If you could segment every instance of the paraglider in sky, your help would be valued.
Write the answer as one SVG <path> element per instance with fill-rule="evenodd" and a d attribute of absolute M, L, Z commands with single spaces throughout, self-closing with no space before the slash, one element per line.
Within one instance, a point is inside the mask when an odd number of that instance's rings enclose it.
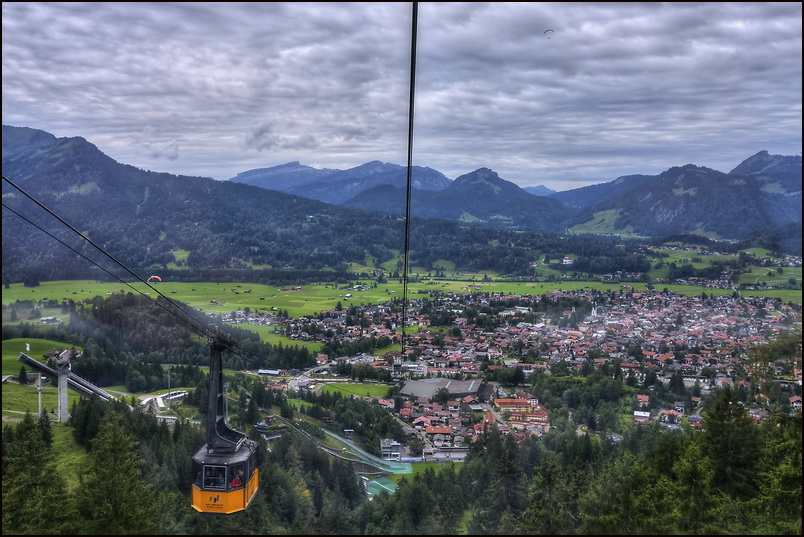
<path fill-rule="evenodd" d="M 549 34 L 547 33 L 549 32 L 554 33 L 554 30 L 550 29 L 548 29 L 544 31 L 544 34 Z M 548 39 L 550 39 L 550 36 L 548 35 Z"/>
<path fill-rule="evenodd" d="M 147 281 L 149 282 L 153 280 L 155 280 L 161 282 L 162 280 L 161 276 L 153 275 L 149 277 Z"/>

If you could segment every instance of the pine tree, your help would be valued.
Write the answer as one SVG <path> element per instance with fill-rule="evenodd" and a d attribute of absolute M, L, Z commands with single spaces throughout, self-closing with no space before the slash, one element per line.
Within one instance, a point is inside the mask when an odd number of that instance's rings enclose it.
<path fill-rule="evenodd" d="M 676 526 L 676 515 L 670 510 L 663 507 L 669 505 L 671 486 L 667 477 L 653 470 L 644 460 L 628 452 L 608 463 L 599 476 L 592 480 L 586 491 L 579 497 L 579 510 L 582 521 L 578 531 L 583 534 L 671 534 Z"/>
<path fill-rule="evenodd" d="M 122 425 L 122 417 L 118 412 L 109 410 L 101 422 L 98 434 L 92 441 L 92 449 L 89 467 L 79 492 L 79 504 L 87 521 L 87 529 L 90 533 L 109 534 L 129 533 L 134 534 L 149 534 L 158 533 L 155 495 L 144 483 L 137 465 L 137 457 L 134 450 L 134 442 Z"/>
<path fill-rule="evenodd" d="M 762 423 L 762 450 L 758 467 L 760 493 L 756 499 L 752 500 L 752 506 L 756 513 L 754 523 L 758 533 L 777 534 L 801 534 L 802 508 L 802 414 L 799 412 L 792 416 L 781 414 L 772 415 Z"/>
<path fill-rule="evenodd" d="M 53 445 L 53 434 L 50 420 L 46 411 L 44 409 L 39 417 L 38 422 L 38 426 L 42 435 L 42 438 L 46 446 L 49 448 Z"/>
<path fill-rule="evenodd" d="M 253 396 L 249 401 L 247 406 L 246 413 L 246 423 L 250 426 L 252 426 L 260 421 L 260 413 L 259 408 L 256 401 Z"/>
<path fill-rule="evenodd" d="M 42 431 L 29 412 L 13 433 L 4 434 L 2 503 L 3 507 L 3 533 L 36 534 L 71 534 L 78 528 L 78 520 L 73 497 L 68 491 L 66 481 L 56 468 L 49 450 L 42 436 Z"/>
<path fill-rule="evenodd" d="M 703 412 L 705 429 L 704 436 L 704 453 L 713 461 L 714 467 L 713 484 L 719 489 L 733 497 L 750 498 L 756 493 L 756 465 L 758 458 L 759 447 L 756 424 L 739 401 L 737 394 L 728 384 L 708 411 Z"/>
<path fill-rule="evenodd" d="M 28 378 L 26 368 L 22 365 L 18 378 L 19 384 L 23 385 L 27 385 L 28 383 Z"/>
<path fill-rule="evenodd" d="M 95 394 L 88 399 L 84 399 L 74 404 L 70 413 L 70 417 L 69 424 L 73 426 L 73 436 L 76 442 L 89 450 L 91 440 L 97 435 L 104 415 L 107 409 L 107 405 L 102 402 Z"/>
<path fill-rule="evenodd" d="M 522 518 L 523 522 L 524 533 L 531 534 L 564 534 L 575 533 L 577 525 L 577 492 L 574 487 L 575 483 L 574 476 L 570 471 L 563 471 L 557 457 L 553 451 L 547 451 L 530 486 L 528 498 L 528 506 Z M 585 479 L 590 477 L 588 472 L 584 469 Z"/>
<path fill-rule="evenodd" d="M 676 459 L 672 466 L 672 472 L 675 478 L 673 485 L 673 494 L 675 499 L 672 503 L 674 510 L 677 514 L 677 522 L 678 528 L 682 533 L 693 534 L 716 533 L 718 523 L 716 514 L 721 498 L 721 493 L 712 490 L 711 484 L 714 471 L 712 461 L 702 453 L 701 443 L 697 437 L 688 440 L 684 453 Z"/>

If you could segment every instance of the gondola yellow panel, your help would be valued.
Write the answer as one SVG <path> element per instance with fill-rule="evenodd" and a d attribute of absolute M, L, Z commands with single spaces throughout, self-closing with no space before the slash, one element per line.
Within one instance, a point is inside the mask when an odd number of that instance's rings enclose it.
<path fill-rule="evenodd" d="M 246 509 L 256 494 L 258 488 L 259 474 L 252 454 L 257 450 L 251 451 L 250 440 L 241 446 L 242 454 L 222 456 L 209 455 L 204 447 L 203 453 L 198 453 L 193 460 L 197 476 L 193 484 L 192 493 L 192 507 L 198 511 L 206 513 L 231 514 Z"/>

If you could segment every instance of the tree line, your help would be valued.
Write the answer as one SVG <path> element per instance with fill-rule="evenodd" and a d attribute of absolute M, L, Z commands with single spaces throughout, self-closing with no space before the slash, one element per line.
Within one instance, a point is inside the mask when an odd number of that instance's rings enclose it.
<path fill-rule="evenodd" d="M 311 436 L 290 427 L 269 444 L 252 427 L 269 411 L 293 420 L 298 412 L 283 393 L 267 389 L 260 379 L 237 373 L 231 380 L 231 423 L 260 442 L 260 492 L 247 512 L 226 518 L 204 516 L 190 508 L 191 457 L 204 442 L 203 428 L 182 420 L 172 428 L 138 405 L 87 399 L 75 403 L 67 426 L 27 414 L 20 424 L 3 427 L 3 527 L 5 533 L 67 534 L 72 533 L 125 534 L 241 533 L 452 534 L 462 531 L 491 534 L 621 533 L 766 534 L 801 533 L 801 412 L 791 415 L 775 405 L 759 425 L 740 402 L 746 395 L 727 386 L 706 401 L 703 430 L 664 431 L 658 424 L 643 426 L 619 423 L 619 415 L 612 410 L 621 396 L 634 388 L 619 367 L 571 377 L 568 371 L 533 377 L 530 390 L 551 410 L 551 430 L 541 437 L 504 435 L 493 426 L 474 443 L 465 463 L 403 478 L 395 494 L 383 493 L 367 502 L 360 480 L 348 462 L 325 455 Z M 66 327 L 5 326 L 4 337 L 46 337 L 89 348 L 87 364 L 108 364 L 84 373 L 100 379 L 101 371 L 158 378 L 158 363 L 175 363 L 174 372 L 196 386 L 186 401 L 204 409 L 209 379 L 197 368 L 209 351 L 186 334 L 183 350 L 150 347 L 165 338 L 143 336 L 161 329 L 150 324 L 173 322 L 159 308 L 134 297 L 113 296 L 102 306 L 90 301 Z M 333 431 L 351 427 L 367 452 L 377 450 L 381 437 L 404 439 L 397 423 L 383 409 L 360 398 L 303 394 L 308 418 L 332 418 Z M 76 483 L 54 463 L 53 427 L 67 427 L 76 445 L 90 455 Z M 761 348 L 756 361 L 769 366 L 800 355 L 800 340 Z M 572 298 L 536 304 L 545 312 L 572 307 Z M 666 400 L 681 395 L 680 387 L 672 382 L 660 396 Z M 507 306 L 505 300 L 483 305 L 493 311 Z M 132 336 L 123 342 L 109 326 Z M 130 318 L 120 315 L 116 307 L 133 310 Z M 659 386 L 654 378 L 646 378 L 643 386 Z M 247 337 L 242 344 L 261 349 Z"/>
<path fill-rule="evenodd" d="M 200 428 L 180 422 L 172 429 L 147 412 L 93 399 L 78 402 L 68 425 L 77 443 L 90 454 L 78 483 L 71 484 L 54 462 L 53 446 L 48 444 L 50 422 L 27 414 L 20 424 L 3 427 L 3 533 L 67 534 L 72 533 L 127 534 L 241 533 L 368 534 L 454 534 L 464 530 L 471 534 L 801 534 L 801 415 L 774 414 L 757 426 L 730 388 L 724 388 L 705 415 L 706 430 L 663 431 L 658 425 L 629 428 L 620 439 L 576 434 L 575 427 L 556 427 L 542 438 L 528 437 L 519 441 L 492 428 L 472 445 L 465 463 L 403 477 L 395 494 L 382 493 L 368 502 L 361 483 L 348 462 L 330 457 L 308 436 L 289 428 L 268 447 L 261 437 L 260 490 L 248 511 L 225 518 L 196 513 L 189 505 L 192 454 L 205 442 Z M 315 404 L 330 411 L 347 401 L 332 397 L 329 402 L 319 398 Z"/>
<path fill-rule="evenodd" d="M 168 373 L 163 364 L 186 366 L 174 368 L 171 384 L 177 386 L 184 382 L 193 385 L 197 382 L 200 366 L 209 364 L 209 346 L 188 325 L 186 317 L 173 315 L 151 299 L 138 294 L 128 293 L 90 299 L 74 310 L 65 326 L 47 327 L 22 323 L 4 326 L 4 339 L 34 337 L 56 340 L 83 348 L 82 356 L 71 363 L 72 371 L 99 386 L 123 384 L 132 392 L 149 391 L 168 388 Z M 235 351 L 224 355 L 223 367 L 234 370 L 279 369 L 302 369 L 316 364 L 308 348 L 293 345 L 289 346 L 260 342 L 258 334 L 233 326 L 227 326 L 226 330 L 239 342 Z"/>

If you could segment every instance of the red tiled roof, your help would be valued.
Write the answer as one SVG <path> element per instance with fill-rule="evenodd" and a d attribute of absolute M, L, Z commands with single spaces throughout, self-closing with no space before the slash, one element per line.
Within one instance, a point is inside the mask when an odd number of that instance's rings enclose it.
<path fill-rule="evenodd" d="M 447 426 L 429 426 L 425 428 L 425 434 L 452 434 L 452 428 Z"/>

